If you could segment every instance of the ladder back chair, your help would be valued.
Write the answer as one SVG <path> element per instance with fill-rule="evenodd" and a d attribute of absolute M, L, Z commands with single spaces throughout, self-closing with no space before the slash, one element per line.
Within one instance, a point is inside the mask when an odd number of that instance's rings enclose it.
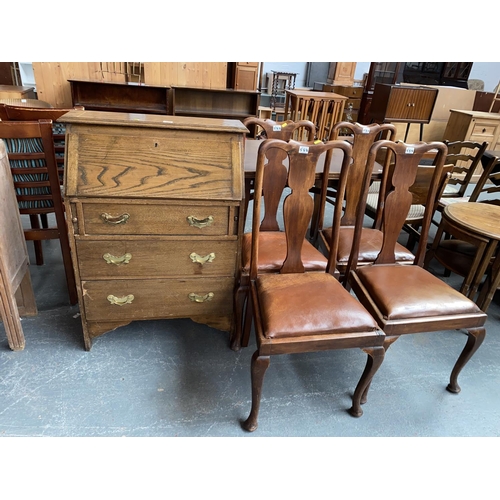
<path fill-rule="evenodd" d="M 68 290 L 71 305 L 78 303 L 75 278 L 72 263 L 64 208 L 56 162 L 52 132 L 52 120 L 40 120 L 32 122 L 25 121 L 21 122 L 0 121 L 0 138 L 4 139 L 8 153 L 20 214 L 29 216 L 31 224 L 31 229 L 24 229 L 25 239 L 41 244 L 41 240 L 54 239 L 59 239 Z M 51 227 L 40 227 L 38 220 L 39 215 L 54 214 L 56 224 Z"/>
<path fill-rule="evenodd" d="M 61 185 L 63 182 L 64 165 L 65 147 L 65 124 L 55 122 L 63 115 L 72 110 L 84 110 L 84 106 L 76 106 L 73 108 L 37 108 L 16 106 L 12 105 L 0 104 L 0 119 L 3 121 L 36 121 L 42 119 L 53 120 L 53 135 L 57 166 Z"/>
<path fill-rule="evenodd" d="M 447 164 L 453 164 L 453 170 L 447 185 L 440 198 L 437 209 L 440 213 L 446 205 L 450 203 L 468 201 L 466 194 L 468 188 L 487 148 L 488 142 L 481 143 L 472 141 L 444 141 L 448 148 L 448 153 L 445 162 Z"/>
<path fill-rule="evenodd" d="M 252 405 L 249 417 L 242 425 L 246 431 L 256 430 L 264 375 L 273 355 L 320 351 L 333 349 L 360 348 L 367 354 L 367 363 L 353 395 L 352 408 L 348 411 L 354 416 L 361 416 L 362 395 L 382 362 L 384 355 L 383 343 L 384 336 L 369 313 L 334 277 L 335 259 L 330 257 L 323 272 L 306 272 L 306 266 L 303 260 L 303 244 L 313 211 L 313 201 L 308 191 L 314 183 L 316 164 L 320 155 L 337 147 L 343 148 L 347 161 L 342 165 L 337 196 L 340 203 L 335 206 L 333 228 L 339 227 L 350 159 L 350 145 L 344 141 L 333 141 L 306 147 L 294 141 L 286 142 L 271 140 L 261 144 L 258 157 L 253 222 L 250 276 L 251 298 L 249 305 L 253 314 L 257 345 L 251 361 Z M 277 149 L 289 157 L 288 168 L 284 174 L 290 191 L 284 202 L 284 213 L 286 257 L 276 273 L 261 273 L 261 257 L 260 218 L 264 181 L 266 154 L 272 149 Z M 332 256 L 336 251 L 337 238 L 334 238 Z"/>
<path fill-rule="evenodd" d="M 384 204 L 382 229 L 384 234 L 382 248 L 373 264 L 356 268 L 348 275 L 353 292 L 374 318 L 386 335 L 384 345 L 385 350 L 402 335 L 447 330 L 465 329 L 469 338 L 452 371 L 447 389 L 455 394 L 461 391 L 457 381 L 459 373 L 484 340 L 486 315 L 475 303 L 422 267 L 433 209 L 432 201 L 436 196 L 447 150 L 446 144 L 436 142 L 407 145 L 401 142 L 380 141 L 372 146 L 369 159 L 370 164 L 374 161 L 379 148 L 386 147 L 394 151 L 395 165 L 390 183 L 390 188 L 384 196 Z M 416 176 L 418 166 L 424 154 L 433 149 L 437 150 L 434 172 L 435 179 L 429 192 L 414 261 L 411 265 L 402 265 L 396 262 L 395 245 L 406 219 L 413 197 L 409 189 Z"/>
<path fill-rule="evenodd" d="M 42 119 L 52 120 L 54 148 L 60 184 L 63 185 L 65 150 L 65 124 L 56 122 L 56 120 L 71 110 L 83 110 L 84 106 L 76 106 L 73 108 L 39 108 L 0 104 L 0 119 L 3 121 L 36 121 Z M 34 240 L 35 250 L 35 260 L 37 265 L 43 265 L 43 251 L 41 241 Z M 34 227 L 39 227 L 48 228 L 47 214 L 39 214 L 40 221 L 36 221 Z M 39 217 L 32 215 L 33 220 Z"/>

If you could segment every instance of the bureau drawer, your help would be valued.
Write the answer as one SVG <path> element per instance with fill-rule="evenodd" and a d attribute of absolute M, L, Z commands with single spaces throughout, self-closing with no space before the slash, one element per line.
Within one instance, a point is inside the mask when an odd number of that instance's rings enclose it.
<path fill-rule="evenodd" d="M 331 92 L 348 97 L 361 98 L 363 93 L 363 87 L 345 86 L 339 86 L 328 84 L 323 85 L 323 91 L 326 92 L 330 91 Z"/>
<path fill-rule="evenodd" d="M 487 136 L 494 136 L 497 130 L 498 126 L 497 124 L 493 124 L 490 122 L 486 122 L 476 121 L 472 128 L 471 135 L 476 136 L 482 137 Z"/>
<path fill-rule="evenodd" d="M 188 236 L 197 235 L 219 236 L 228 234 L 229 228 L 229 206 L 220 206 L 177 204 L 167 204 L 99 203 L 84 203 L 82 205 L 84 221 L 83 229 L 86 235 L 176 235 Z"/>
<path fill-rule="evenodd" d="M 225 315 L 232 314 L 234 278 L 188 278 L 186 279 L 122 280 L 82 281 L 83 299 L 86 317 L 90 321 L 121 321 L 126 320 L 201 316 L 217 314 Z"/>
<path fill-rule="evenodd" d="M 237 240 L 199 240 L 168 241 L 138 240 L 128 241 L 122 240 L 78 240 L 76 244 L 77 255 L 81 279 L 156 277 L 181 276 L 234 276 L 236 263 L 237 249 Z"/>
<path fill-rule="evenodd" d="M 471 135 L 467 140 L 480 143 L 487 142 L 489 146 L 488 149 L 493 149 L 492 144 L 494 140 L 494 136 L 492 135 Z"/>
<path fill-rule="evenodd" d="M 362 99 L 348 99 L 345 103 L 344 109 L 347 110 L 351 105 L 353 110 L 358 110 L 360 106 L 361 100 Z"/>

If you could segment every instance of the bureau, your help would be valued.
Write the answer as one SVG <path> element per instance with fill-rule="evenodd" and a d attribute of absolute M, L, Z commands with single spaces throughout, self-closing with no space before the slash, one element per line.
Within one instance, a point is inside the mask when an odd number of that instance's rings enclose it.
<path fill-rule="evenodd" d="M 136 320 L 175 318 L 189 318 L 224 331 L 231 331 L 233 324 L 233 291 L 240 254 L 240 240 L 243 227 L 242 217 L 244 136 L 249 131 L 239 121 L 231 120 L 91 111 L 71 111 L 58 120 L 66 124 L 66 161 L 64 185 L 73 263 L 76 275 L 85 349 L 90 350 L 94 338 Z"/>

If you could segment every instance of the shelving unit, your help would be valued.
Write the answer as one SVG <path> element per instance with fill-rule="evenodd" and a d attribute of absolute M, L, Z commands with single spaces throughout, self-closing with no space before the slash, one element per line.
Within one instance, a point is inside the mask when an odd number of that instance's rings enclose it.
<path fill-rule="evenodd" d="M 260 91 L 221 89 L 214 89 L 183 87 L 172 87 L 171 91 L 172 115 L 200 117 L 234 119 L 241 120 L 249 116 L 257 116 L 260 102 Z"/>
<path fill-rule="evenodd" d="M 170 114 L 169 103 L 169 87 L 109 82 L 94 81 L 68 80 L 71 86 L 72 106 L 83 106 L 86 110 L 101 111 L 110 111 L 151 114 Z"/>

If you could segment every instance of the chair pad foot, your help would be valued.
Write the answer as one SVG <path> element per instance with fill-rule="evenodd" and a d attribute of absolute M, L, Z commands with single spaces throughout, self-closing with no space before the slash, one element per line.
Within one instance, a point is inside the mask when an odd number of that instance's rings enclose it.
<path fill-rule="evenodd" d="M 461 388 L 457 385 L 458 386 L 453 386 L 450 384 L 448 384 L 446 388 L 449 392 L 456 394 L 460 393 L 461 392 Z"/>

